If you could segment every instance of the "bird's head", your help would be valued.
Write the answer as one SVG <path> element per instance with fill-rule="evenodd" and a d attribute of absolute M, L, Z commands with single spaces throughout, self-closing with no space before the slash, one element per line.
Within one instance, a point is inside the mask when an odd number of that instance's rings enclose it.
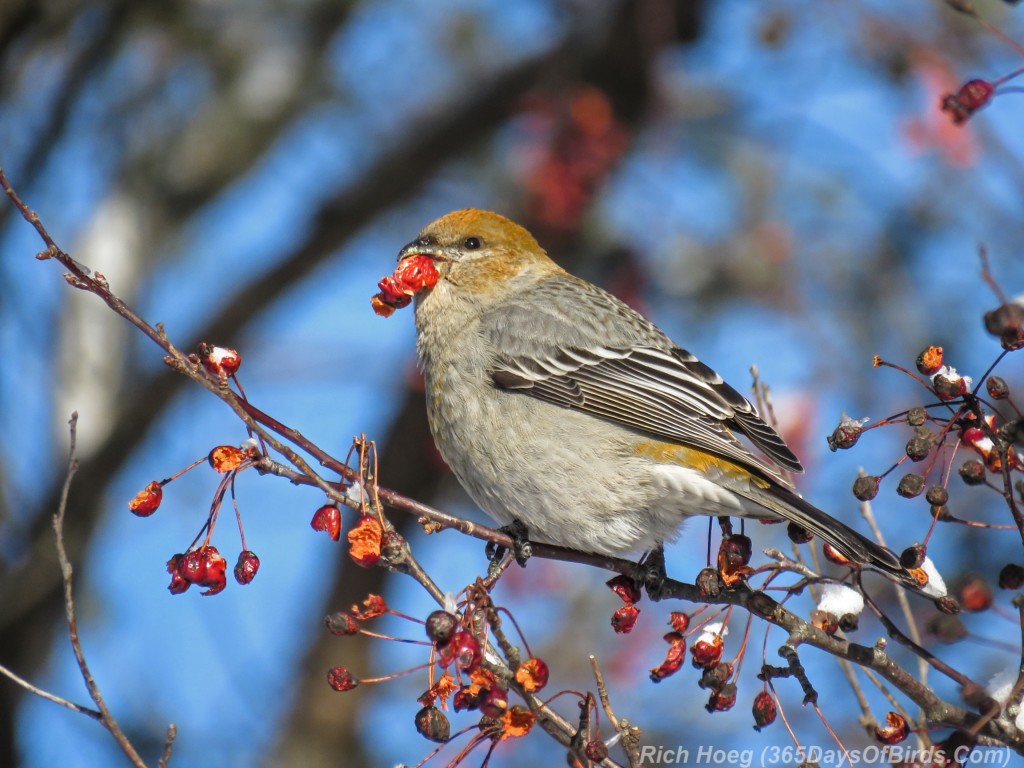
<path fill-rule="evenodd" d="M 434 261 L 440 280 L 449 283 L 448 287 L 478 294 L 500 293 L 521 280 L 540 279 L 560 270 L 526 229 L 505 217 L 493 212 L 474 209 L 465 209 L 450 213 L 436 220 L 423 229 L 419 236 L 399 251 L 398 262 L 413 256 L 426 256 Z"/>

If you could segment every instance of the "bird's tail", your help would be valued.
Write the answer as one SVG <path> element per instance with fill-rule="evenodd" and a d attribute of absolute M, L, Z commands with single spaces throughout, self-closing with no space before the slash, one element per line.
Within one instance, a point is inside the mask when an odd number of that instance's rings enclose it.
<path fill-rule="evenodd" d="M 882 546 L 842 523 L 789 490 L 773 484 L 751 497 L 757 503 L 775 512 L 781 517 L 798 525 L 830 545 L 846 558 L 857 563 L 870 566 L 895 579 L 906 586 L 920 589 L 920 584 L 908 570 L 901 565 L 898 556 L 886 547 Z"/>

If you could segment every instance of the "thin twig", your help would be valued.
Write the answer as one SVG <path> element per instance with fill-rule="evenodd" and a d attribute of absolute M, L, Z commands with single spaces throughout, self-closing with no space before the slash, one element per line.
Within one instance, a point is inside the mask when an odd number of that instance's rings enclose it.
<path fill-rule="evenodd" d="M 130 742 L 107 707 L 97 684 L 90 671 L 80 643 L 73 597 L 73 570 L 66 553 L 63 536 L 63 526 L 72 480 L 78 468 L 76 450 L 77 412 L 73 412 L 69 421 L 70 445 L 68 467 L 57 511 L 53 516 L 53 524 L 57 554 L 62 574 L 65 610 L 72 648 L 85 685 L 100 714 L 100 721 L 111 734 L 118 745 L 131 762 L 138 768 L 146 768 L 146 764 Z"/>

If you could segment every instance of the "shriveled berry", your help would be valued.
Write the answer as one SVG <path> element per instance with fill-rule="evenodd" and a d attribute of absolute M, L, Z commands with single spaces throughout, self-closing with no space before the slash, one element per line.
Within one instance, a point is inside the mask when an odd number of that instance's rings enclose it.
<path fill-rule="evenodd" d="M 733 534 L 722 539 L 720 550 L 720 561 L 724 561 L 725 565 L 734 568 L 748 564 L 752 554 L 752 543 L 750 538 L 741 534 Z"/>
<path fill-rule="evenodd" d="M 907 423 L 911 426 L 917 427 L 921 426 L 925 423 L 927 416 L 927 410 L 922 406 L 917 406 L 907 411 Z"/>
<path fill-rule="evenodd" d="M 965 122 L 979 109 L 987 104 L 993 97 L 995 90 L 994 84 L 982 79 L 972 79 L 961 86 L 956 93 L 948 93 L 943 95 L 940 100 L 940 108 L 942 112 L 948 113 L 954 125 L 959 125 Z"/>
<path fill-rule="evenodd" d="M 480 700 L 479 709 L 485 716 L 493 718 L 499 718 L 503 716 L 508 708 L 508 702 L 507 691 L 496 685 L 486 690 Z"/>
<path fill-rule="evenodd" d="M 984 464 L 980 461 L 975 459 L 971 459 L 964 462 L 959 469 L 959 474 L 964 483 L 971 486 L 983 484 L 986 480 L 986 470 Z"/>
<path fill-rule="evenodd" d="M 927 501 L 934 506 L 940 506 L 944 505 L 948 502 L 949 496 L 948 490 L 943 485 L 934 485 L 929 487 L 925 496 Z"/>
<path fill-rule="evenodd" d="M 593 739 L 586 744 L 584 752 L 587 758 L 591 761 L 596 763 L 600 763 L 608 757 L 608 748 L 602 740 L 598 739 Z"/>
<path fill-rule="evenodd" d="M 910 732 L 909 726 L 905 719 L 898 713 L 890 710 L 886 715 L 887 726 L 876 726 L 874 734 L 876 739 L 882 744 L 891 745 L 899 743 L 906 739 Z"/>
<path fill-rule="evenodd" d="M 925 487 L 925 479 L 922 475 L 914 473 L 907 473 L 901 479 L 897 487 L 897 492 L 901 497 L 908 498 L 913 498 L 919 495 Z"/>
<path fill-rule="evenodd" d="M 777 715 L 777 708 L 774 699 L 767 690 L 762 690 L 755 696 L 752 708 L 752 711 L 755 722 L 754 730 L 760 731 L 764 727 L 774 722 Z"/>
<path fill-rule="evenodd" d="M 635 625 L 640 611 L 633 603 L 627 603 L 614 612 L 611 619 L 611 625 L 614 631 L 618 634 L 625 634 L 631 632 Z"/>
<path fill-rule="evenodd" d="M 919 354 L 915 361 L 917 369 L 922 375 L 929 376 L 933 375 L 941 369 L 943 365 L 943 348 L 939 346 L 929 346 Z"/>
<path fill-rule="evenodd" d="M 863 475 L 857 478 L 852 486 L 853 494 L 859 501 L 868 501 L 874 499 L 878 491 L 881 479 L 879 476 Z"/>
<path fill-rule="evenodd" d="M 337 506 L 328 504 L 321 507 L 316 510 L 311 520 L 310 525 L 313 530 L 326 532 L 333 541 L 338 541 L 340 537 L 342 522 L 341 514 L 340 510 Z"/>
<path fill-rule="evenodd" d="M 470 672 L 478 668 L 481 662 L 482 654 L 479 641 L 468 631 L 460 630 L 454 634 L 447 647 L 451 649 L 458 667 L 464 671 Z"/>
<path fill-rule="evenodd" d="M 942 400 L 946 401 L 953 400 L 965 394 L 968 390 L 968 380 L 963 377 L 952 377 L 941 374 L 937 374 L 932 381 L 932 387 L 937 396 Z"/>
<path fill-rule="evenodd" d="M 619 575 L 606 582 L 606 585 L 622 599 L 626 603 L 634 603 L 639 601 L 642 593 L 636 582 L 632 579 L 624 575 Z"/>
<path fill-rule="evenodd" d="M 325 626 L 331 634 L 338 636 L 350 636 L 358 633 L 360 628 L 360 624 L 359 620 L 349 613 L 343 612 L 337 612 L 325 616 Z"/>
<path fill-rule="evenodd" d="M 999 573 L 998 582 L 1000 588 L 1008 590 L 1016 590 L 1024 586 L 1024 567 L 1011 563 L 1004 566 Z"/>
<path fill-rule="evenodd" d="M 723 584 L 718 572 L 715 568 L 708 567 L 701 570 L 696 578 L 695 583 L 699 590 L 702 597 L 714 598 L 720 594 L 723 588 Z"/>
<path fill-rule="evenodd" d="M 426 637 L 438 647 L 446 645 L 451 639 L 458 627 L 458 618 L 453 614 L 440 609 L 432 612 L 427 618 L 425 624 Z"/>
<path fill-rule="evenodd" d="M 787 526 L 787 535 L 793 543 L 802 544 L 811 541 L 814 537 L 811 532 L 794 522 L 790 522 Z"/>
<path fill-rule="evenodd" d="M 676 632 L 685 633 L 689 626 L 690 620 L 690 616 L 684 612 L 676 611 L 670 612 L 669 623 Z"/>
<path fill-rule="evenodd" d="M 349 691 L 358 686 L 360 681 L 355 677 L 351 673 L 348 669 L 342 666 L 338 666 L 328 670 L 328 684 L 335 690 L 341 692 Z"/>
<path fill-rule="evenodd" d="M 733 669 L 733 665 L 727 662 L 720 662 L 710 667 L 704 668 L 701 678 L 698 682 L 699 687 L 703 689 L 708 689 L 717 690 L 721 689 L 732 675 Z"/>
<path fill-rule="evenodd" d="M 260 562 L 258 557 L 254 552 L 247 550 L 243 550 L 239 555 L 233 570 L 234 576 L 237 582 L 241 585 L 245 585 L 251 583 L 258 571 L 260 566 Z"/>
<path fill-rule="evenodd" d="M 912 461 L 917 462 L 924 460 L 929 454 L 932 444 L 932 440 L 928 437 L 921 435 L 917 435 L 910 439 L 906 445 L 906 454 Z"/>
<path fill-rule="evenodd" d="M 129 509 L 136 515 L 140 517 L 147 517 L 153 514 L 159 506 L 162 500 L 162 484 L 158 481 L 152 481 L 129 502 Z"/>
<path fill-rule="evenodd" d="M 1006 399 L 1009 395 L 1009 389 L 1005 380 L 999 376 L 993 375 L 986 380 L 986 388 L 988 393 L 991 398 L 998 400 Z"/>
<path fill-rule="evenodd" d="M 723 653 L 724 643 L 720 635 L 710 635 L 702 634 L 691 648 L 691 663 L 696 668 L 708 669 L 718 664 Z"/>
<path fill-rule="evenodd" d="M 238 371 L 242 361 L 240 354 L 234 349 L 219 346 L 205 342 L 198 344 L 196 352 L 201 362 L 206 369 L 215 375 L 232 376 Z"/>
<path fill-rule="evenodd" d="M 1001 347 L 1012 351 L 1024 346 L 1024 307 L 1016 302 L 1011 302 L 985 313 L 984 318 L 986 329 L 989 333 L 1000 338 Z"/>
<path fill-rule="evenodd" d="M 841 449 L 847 449 L 855 445 L 864 429 L 856 422 L 840 423 L 827 439 L 828 444 L 830 449 L 834 452 Z"/>
<path fill-rule="evenodd" d="M 437 743 L 446 743 L 450 737 L 450 724 L 447 717 L 436 707 L 431 704 L 420 709 L 415 716 L 415 726 L 417 731 L 426 738 Z"/>
<path fill-rule="evenodd" d="M 705 707 L 708 712 L 726 711 L 732 708 L 736 702 L 737 692 L 736 683 L 730 682 L 725 684 L 722 688 L 712 692 Z"/>
<path fill-rule="evenodd" d="M 515 674 L 516 681 L 527 693 L 534 693 L 545 687 L 549 678 L 549 668 L 541 658 L 531 657 L 521 663 Z"/>
<path fill-rule="evenodd" d="M 650 670 L 650 679 L 656 683 L 676 673 L 681 666 L 685 658 L 686 644 L 686 637 L 679 631 L 664 634 L 664 640 L 670 644 L 665 659 L 659 666 Z"/>

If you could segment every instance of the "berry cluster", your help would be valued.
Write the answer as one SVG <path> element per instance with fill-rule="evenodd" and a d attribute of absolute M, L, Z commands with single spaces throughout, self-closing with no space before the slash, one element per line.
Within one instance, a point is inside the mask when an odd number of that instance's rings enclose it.
<path fill-rule="evenodd" d="M 328 672 L 328 683 L 337 691 L 349 691 L 362 684 L 381 682 L 424 669 L 428 671 L 428 687 L 418 699 L 421 707 L 413 719 L 417 731 L 426 738 L 437 743 L 447 743 L 452 737 L 450 721 L 446 713 L 450 708 L 457 712 L 478 712 L 477 733 L 456 763 L 479 743 L 489 742 L 492 747 L 504 740 L 525 735 L 534 725 L 536 717 L 529 707 L 509 704 L 509 691 L 512 687 L 521 695 L 528 696 L 542 690 L 548 683 L 549 671 L 545 662 L 531 653 L 527 642 L 519 633 L 527 655 L 523 661 L 519 651 L 510 645 L 502 630 L 499 615 L 503 613 L 516 624 L 503 608 L 493 606 L 486 591 L 479 585 L 466 590 L 469 597 L 459 606 L 449 597 L 447 608 L 434 611 L 422 621 L 390 609 L 381 597 L 372 594 L 359 606 L 328 616 L 325 623 L 331 633 L 340 636 L 363 635 L 423 645 L 429 649 L 429 660 L 425 663 L 399 673 L 373 679 L 358 679 L 345 667 L 335 667 Z M 424 626 L 426 641 L 390 637 L 364 629 L 364 623 L 386 613 Z M 499 649 L 508 663 L 503 663 L 498 656 Z"/>

